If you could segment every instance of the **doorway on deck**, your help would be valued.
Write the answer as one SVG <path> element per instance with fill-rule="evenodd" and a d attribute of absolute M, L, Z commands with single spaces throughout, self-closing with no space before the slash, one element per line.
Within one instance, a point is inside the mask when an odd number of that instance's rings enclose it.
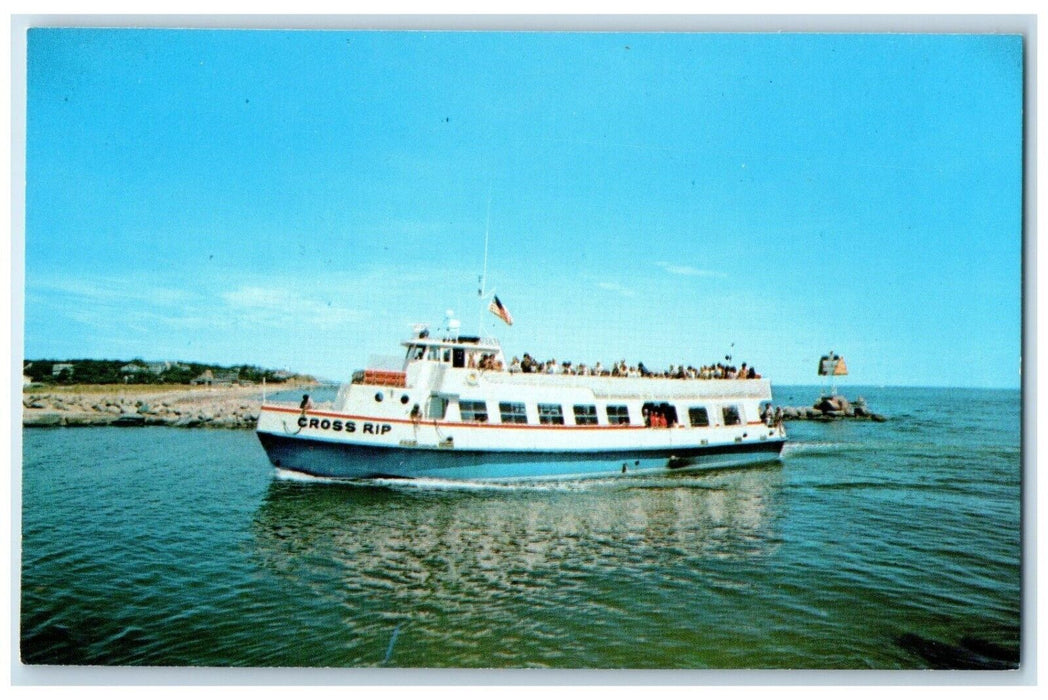
<path fill-rule="evenodd" d="M 666 402 L 657 403 L 653 402 L 645 402 L 642 407 L 642 413 L 646 427 L 674 427 L 678 422 L 676 407 Z"/>

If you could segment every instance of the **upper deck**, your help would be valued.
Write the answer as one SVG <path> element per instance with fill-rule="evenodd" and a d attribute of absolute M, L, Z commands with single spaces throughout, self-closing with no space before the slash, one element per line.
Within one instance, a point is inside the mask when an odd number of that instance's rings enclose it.
<path fill-rule="evenodd" d="M 507 367 L 498 339 L 469 336 L 432 338 L 422 330 L 417 336 L 400 343 L 407 349 L 400 370 L 374 368 L 356 372 L 351 384 L 405 389 L 449 396 L 465 395 L 495 399 L 517 397 L 538 400 L 554 397 L 588 399 L 682 400 L 694 398 L 768 400 L 771 395 L 770 381 L 762 378 L 741 378 L 734 376 L 711 378 L 702 377 L 692 368 L 686 373 L 680 367 L 680 377 L 646 372 L 642 377 L 635 367 L 617 366 L 610 371 L 598 365 L 589 368 L 565 363 L 563 367 L 549 365 L 543 370 L 524 371 L 517 360 Z"/>

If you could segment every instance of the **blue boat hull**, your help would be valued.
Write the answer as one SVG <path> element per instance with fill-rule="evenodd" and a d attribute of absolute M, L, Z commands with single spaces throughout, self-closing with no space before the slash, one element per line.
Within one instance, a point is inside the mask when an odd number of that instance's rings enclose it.
<path fill-rule="evenodd" d="M 455 449 L 389 448 L 310 439 L 259 432 L 258 436 L 272 463 L 279 468 L 320 477 L 355 479 L 384 478 L 428 478 L 466 480 L 507 480 L 594 477 L 620 474 L 716 468 L 760 463 L 777 460 L 785 443 L 784 439 L 685 448 L 674 450 L 634 450 L 587 452 L 499 451 L 475 451 Z"/>

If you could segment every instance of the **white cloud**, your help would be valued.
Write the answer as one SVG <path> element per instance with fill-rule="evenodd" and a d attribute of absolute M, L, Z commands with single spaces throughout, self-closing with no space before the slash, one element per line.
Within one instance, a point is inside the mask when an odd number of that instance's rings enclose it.
<path fill-rule="evenodd" d="M 614 282 L 598 282 L 597 285 L 600 288 L 617 293 L 625 297 L 632 297 L 636 296 L 635 290 Z"/>
<path fill-rule="evenodd" d="M 72 277 L 34 276 L 27 277 L 27 292 L 41 294 L 48 296 L 71 297 L 83 302 L 98 304 L 119 304 L 147 302 L 152 305 L 167 305 L 174 306 L 192 301 L 195 294 L 186 289 L 153 283 L 137 278 L 133 279 L 95 275 Z"/>
<path fill-rule="evenodd" d="M 369 313 L 359 306 L 334 301 L 335 294 L 331 289 L 325 293 L 316 291 L 304 292 L 300 289 L 288 286 L 256 286 L 246 285 L 222 293 L 221 298 L 224 303 L 223 313 L 251 325 L 284 328 L 292 324 L 299 326 L 305 325 L 320 330 L 327 330 L 365 320 Z"/>
<path fill-rule="evenodd" d="M 710 277 L 717 277 L 722 278 L 727 276 L 723 273 L 717 271 L 701 269 L 687 265 L 678 265 L 662 261 L 654 263 L 659 267 L 671 274 L 683 276 Z"/>
<path fill-rule="evenodd" d="M 116 276 L 86 272 L 71 278 L 52 274 L 29 274 L 26 281 L 25 351 L 31 356 L 68 356 L 164 359 L 285 367 L 326 377 L 345 378 L 352 369 L 363 367 L 369 353 L 382 350 L 403 338 L 415 321 L 440 322 L 445 308 L 455 308 L 468 323 L 477 306 L 474 272 L 434 264 L 412 268 L 318 269 L 314 272 L 273 275 L 211 268 Z"/>

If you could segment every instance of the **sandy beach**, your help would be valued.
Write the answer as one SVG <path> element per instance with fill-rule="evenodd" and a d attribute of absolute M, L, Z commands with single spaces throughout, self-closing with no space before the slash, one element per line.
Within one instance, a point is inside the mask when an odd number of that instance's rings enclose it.
<path fill-rule="evenodd" d="M 23 427 L 135 426 L 146 425 L 232 429 L 251 429 L 255 427 L 264 390 L 261 385 L 208 387 L 193 387 L 182 385 L 73 385 L 69 386 L 35 387 L 23 391 Z M 315 384 L 289 383 L 265 387 L 267 395 L 287 390 L 308 389 Z"/>

